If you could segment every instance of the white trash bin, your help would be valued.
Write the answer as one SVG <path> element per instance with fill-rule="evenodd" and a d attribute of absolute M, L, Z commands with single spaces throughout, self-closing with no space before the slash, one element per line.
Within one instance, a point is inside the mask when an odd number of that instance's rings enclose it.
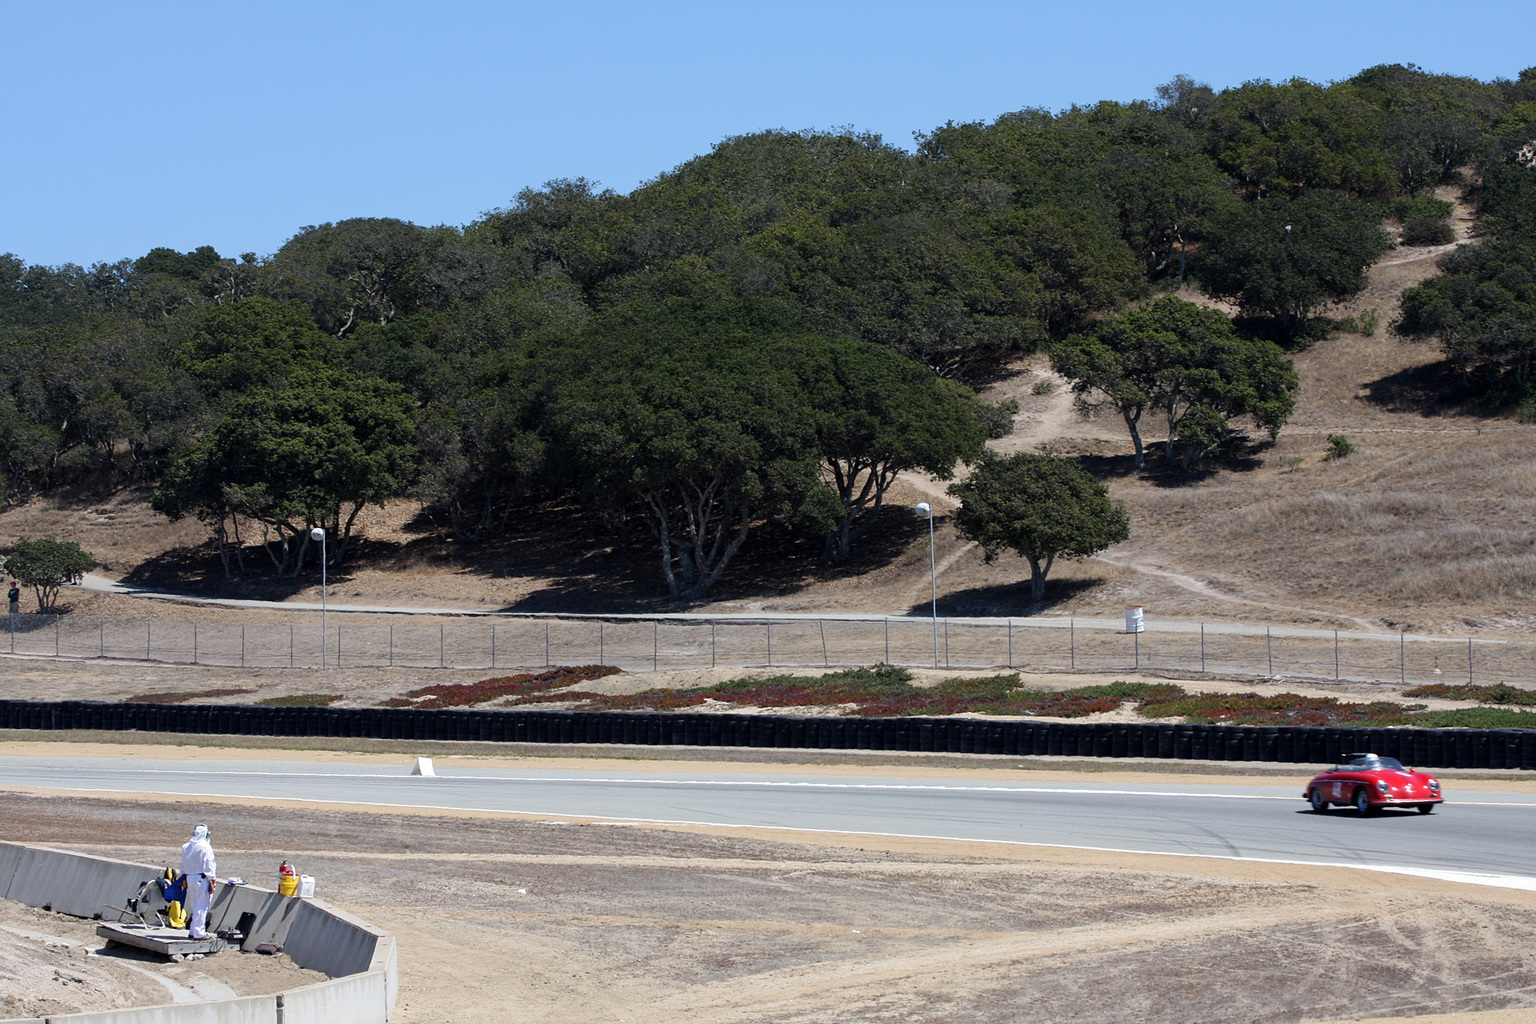
<path fill-rule="evenodd" d="M 1139 606 L 1125 608 L 1126 633 L 1139 633 L 1144 631 L 1143 608 Z"/>

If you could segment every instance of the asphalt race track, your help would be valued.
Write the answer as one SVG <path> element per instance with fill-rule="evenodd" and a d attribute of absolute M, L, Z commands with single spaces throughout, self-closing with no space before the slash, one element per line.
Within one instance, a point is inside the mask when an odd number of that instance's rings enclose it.
<path fill-rule="evenodd" d="M 1349 810 L 1312 814 L 1296 786 L 1079 783 L 985 783 L 861 777 L 855 774 L 790 775 L 475 769 L 439 766 L 437 778 L 410 777 L 409 764 L 344 766 L 298 762 L 11 757 L 0 757 L 0 788 L 301 800 L 378 806 L 509 812 L 602 820 L 683 823 L 909 836 L 1379 868 L 1536 890 L 1536 798 L 1516 793 L 1472 792 L 1459 799 L 1453 781 L 1447 784 L 1447 803 L 1430 815 L 1389 811 L 1362 820 Z"/>

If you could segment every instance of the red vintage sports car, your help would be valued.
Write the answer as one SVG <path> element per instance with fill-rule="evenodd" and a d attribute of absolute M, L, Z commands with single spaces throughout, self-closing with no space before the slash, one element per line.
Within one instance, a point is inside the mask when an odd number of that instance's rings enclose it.
<path fill-rule="evenodd" d="M 1397 759 L 1369 753 L 1347 754 L 1345 763 L 1314 777 L 1303 794 L 1317 814 L 1326 812 L 1330 805 L 1351 805 L 1363 816 L 1383 807 L 1391 806 L 1416 808 L 1420 813 L 1428 814 L 1443 800 L 1439 781 L 1432 776 L 1406 768 Z"/>

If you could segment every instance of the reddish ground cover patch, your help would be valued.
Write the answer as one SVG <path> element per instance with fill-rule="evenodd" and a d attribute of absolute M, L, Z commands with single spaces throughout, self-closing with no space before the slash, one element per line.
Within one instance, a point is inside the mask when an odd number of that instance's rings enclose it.
<path fill-rule="evenodd" d="M 193 700 L 219 698 L 256 692 L 255 690 L 242 688 L 225 688 L 194 691 L 176 691 L 135 695 L 125 699 L 128 703 L 181 703 Z"/>
<path fill-rule="evenodd" d="M 429 686 L 409 691 L 402 697 L 383 701 L 380 706 L 394 707 L 439 708 L 471 706 L 506 697 L 520 697 L 560 688 L 618 673 L 621 669 L 611 666 L 586 665 L 573 667 L 562 667 L 535 674 L 525 674 L 481 680 L 476 683 Z"/>
<path fill-rule="evenodd" d="M 1328 697 L 1311 697 L 1288 693 L 1266 696 L 1253 693 L 1221 694 L 1204 693 L 1187 694 L 1180 693 L 1154 696 L 1143 703 L 1139 713 L 1150 718 L 1181 717 L 1190 722 L 1206 724 L 1273 725 L 1390 725 L 1407 724 L 1407 714 L 1425 709 L 1423 704 L 1406 705 L 1390 702 L 1351 703 Z"/>

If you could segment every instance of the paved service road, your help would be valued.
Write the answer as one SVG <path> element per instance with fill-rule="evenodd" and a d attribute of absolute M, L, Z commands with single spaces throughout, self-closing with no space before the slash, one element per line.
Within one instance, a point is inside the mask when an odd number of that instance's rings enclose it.
<path fill-rule="evenodd" d="M 1448 803 L 1431 815 L 1393 811 L 1361 820 L 1352 812 L 1311 813 L 1295 787 L 1152 784 L 933 781 L 859 777 L 855 774 L 818 776 L 484 769 L 451 767 L 432 779 L 408 776 L 409 766 L 335 765 L 293 762 L 0 757 L 0 787 L 292 799 L 386 806 L 515 812 L 624 821 L 681 822 L 1022 843 L 1114 850 L 1389 868 L 1452 878 L 1474 873 L 1495 884 L 1536 889 L 1536 798 L 1524 794 L 1476 792 L 1459 799 L 1453 782 L 1447 786 Z"/>

